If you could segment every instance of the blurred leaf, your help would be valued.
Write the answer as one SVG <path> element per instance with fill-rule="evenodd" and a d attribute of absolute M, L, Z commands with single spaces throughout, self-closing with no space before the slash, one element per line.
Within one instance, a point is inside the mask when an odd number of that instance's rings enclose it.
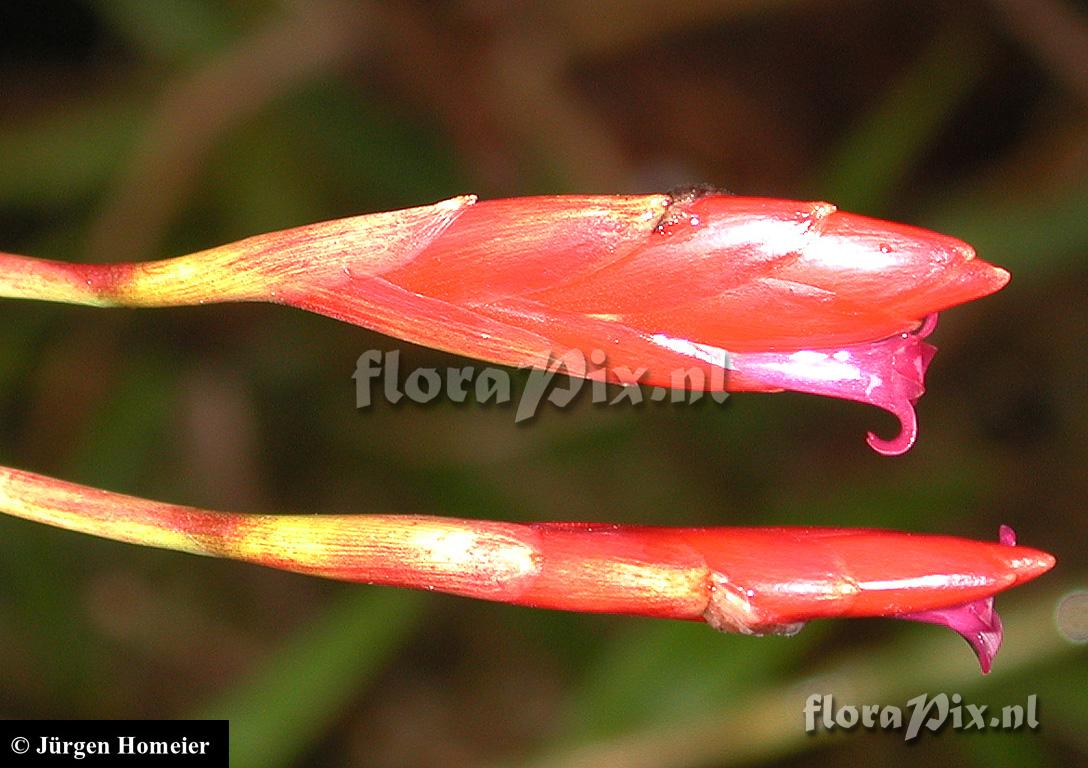
<path fill-rule="evenodd" d="M 579 690 L 572 697 L 573 705 L 566 718 L 566 728 L 558 735 L 561 740 L 579 741 L 613 735 L 651 723 L 678 722 L 758 689 L 766 679 L 779 677 L 784 666 L 811 644 L 823 627 L 809 627 L 796 637 L 751 638 L 721 634 L 700 623 L 664 622 L 640 622 L 605 646 L 596 665 L 588 671 Z"/>
<path fill-rule="evenodd" d="M 70 477 L 76 481 L 109 488 L 135 488 L 155 449 L 163 444 L 163 438 L 178 395 L 176 380 L 177 372 L 163 360 L 146 353 L 132 358 L 107 398 L 92 417 L 87 432 L 82 441 L 73 451 Z"/>
<path fill-rule="evenodd" d="M 806 734 L 803 725 L 804 702 L 810 694 L 830 694 L 841 704 L 882 703 L 900 705 L 920 693 L 958 692 L 971 702 L 1000 686 L 1005 675 L 1035 674 L 1046 665 L 1070 666 L 1074 649 L 1060 638 L 1052 626 L 1051 608 L 1056 592 L 1046 596 L 1005 600 L 1002 610 L 1006 626 L 1006 643 L 993 675 L 984 678 L 968 660 L 969 653 L 951 633 L 936 633 L 932 627 L 906 625 L 896 641 L 792 680 L 765 678 L 760 689 L 679 722 L 656 722 L 611 738 L 586 742 L 580 747 L 555 749 L 528 763 L 536 768 L 603 768 L 622 765 L 626 768 L 681 768 L 714 764 L 722 766 L 766 761 L 817 748 L 824 749 L 844 743 L 841 734 Z M 949 654 L 945 649 L 953 641 L 960 646 L 961 654 Z M 952 732 L 951 738 L 970 738 L 967 734 Z M 899 748 L 911 748 L 896 740 Z"/>
<path fill-rule="evenodd" d="M 1071 645 L 1070 649 L 1074 654 L 1070 663 L 1062 664 L 1030 676 L 1023 683 L 1024 687 L 1039 696 L 1040 719 L 1048 734 L 1064 741 L 1066 745 L 1088 754 L 1088 733 L 1083 726 L 1088 720 L 1088 647 Z"/>
<path fill-rule="evenodd" d="M 328 77 L 320 84 L 300 94 L 283 113 L 286 124 L 296 138 L 298 156 L 309 160 L 309 173 L 320 175 L 326 187 L 343 200 L 369 201 L 383 209 L 432 203 L 436 193 L 441 197 L 470 192 L 453 148 L 431 115 L 394 109 L 377 93 L 357 92 L 356 86 Z"/>
<path fill-rule="evenodd" d="M 386 664 L 389 657 L 413 630 L 423 614 L 424 595 L 402 590 L 355 587 L 344 588 L 342 599 L 322 616 L 295 634 L 281 650 L 261 664 L 254 674 L 194 717 L 230 720 L 231 765 L 235 768 L 274 768 L 291 765 L 320 738 L 346 707 Z"/>
<path fill-rule="evenodd" d="M 173 61 L 183 61 L 207 54 L 221 47 L 238 33 L 229 15 L 236 10 L 235 3 L 209 2 L 205 0 L 158 0 L 150 3 L 139 0 L 95 0 L 95 5 L 99 12 L 115 31 L 141 50 L 149 58 Z"/>
<path fill-rule="evenodd" d="M 222 139 L 208 163 L 206 190 L 197 200 L 201 216 L 186 229 L 213 240 L 275 230 L 332 217 L 334 210 L 345 216 L 420 204 L 467 190 L 441 134 L 425 120 L 388 111 L 376 98 L 361 97 L 333 77 L 319 84 L 280 100 L 276 109 Z M 226 224 L 222 233 L 206 232 L 209 209 Z M 208 242 L 187 243 L 194 248 L 206 247 Z"/>
<path fill-rule="evenodd" d="M 190 248 L 198 249 L 223 239 L 233 239 L 239 236 L 279 230 L 327 218 L 329 207 L 327 184 L 313 184 L 314 169 L 311 156 L 298 145 L 307 143 L 299 138 L 295 126 L 288 125 L 282 114 L 276 114 L 238 130 L 217 148 L 208 162 L 209 175 L 207 191 L 198 202 L 205 220 L 210 218 L 203 209 L 210 209 L 223 225 L 223 233 L 205 233 L 206 221 L 199 221 L 186 227 L 186 234 L 204 236 L 206 242 L 183 244 L 183 250 Z"/>
<path fill-rule="evenodd" d="M 818 520 L 822 525 L 873 527 L 900 529 L 945 528 L 966 510 L 970 510 L 991 490 L 998 475 L 997 470 L 981 462 L 979 454 L 962 456 L 960 463 L 936 462 L 926 467 L 926 481 L 919 483 L 917 471 L 902 465 L 882 475 L 863 474 L 831 489 L 816 489 L 810 498 L 794 493 L 776 503 L 767 510 L 766 524 L 795 525 L 803 521 Z M 935 510 L 943 511 L 943 523 L 934 519 Z"/>
<path fill-rule="evenodd" d="M 955 743 L 964 765 L 975 765 L 981 768 L 1019 768 L 1023 766 L 1038 766 L 1047 764 L 1046 754 L 1038 736 L 1029 732 L 1010 733 L 995 730 L 983 732 L 972 737 L 960 737 Z"/>
<path fill-rule="evenodd" d="M 101 702 L 100 689 L 110 685 L 109 660 L 112 650 L 105 647 L 91 626 L 78 590 L 85 572 L 82 568 L 87 537 L 0 515 L 0 537 L 6 548 L 0 563 L 0 581 L 3 585 L 2 605 L 10 612 L 11 629 L 26 648 L 24 662 L 34 673 L 34 685 L 45 700 L 39 703 L 44 716 L 72 718 L 94 710 Z M 9 710 L 4 715 L 16 714 Z"/>
<path fill-rule="evenodd" d="M 103 187 L 122 164 L 126 153 L 133 145 L 142 123 L 143 104 L 129 96 L 107 97 L 100 95 L 82 102 L 70 102 L 50 113 L 19 123 L 0 123 L 0 204 L 48 208 L 89 197 Z"/>
<path fill-rule="evenodd" d="M 1006 189 L 995 195 L 965 194 L 961 197 L 943 199 L 923 218 L 927 225 L 969 241 L 983 257 L 1009 268 L 1014 274 L 1014 285 L 1022 280 L 1036 282 L 1070 270 L 1084 271 L 1088 261 L 1088 183 L 1083 179 L 1062 189 L 1033 191 L 1029 194 L 1009 195 Z"/>
<path fill-rule="evenodd" d="M 49 321 L 55 314 L 54 308 L 28 305 L 17 310 L 5 307 L 6 311 L 18 318 L 18 322 L 0 322 L 0 413 L 3 408 L 11 390 L 20 380 L 37 355 L 41 341 L 47 334 Z"/>
<path fill-rule="evenodd" d="M 900 81 L 879 94 L 876 108 L 842 140 L 838 150 L 830 154 L 815 188 L 845 209 L 876 214 L 886 210 L 889 201 L 919 158 L 949 119 L 953 111 L 971 92 L 986 72 L 986 53 L 977 35 L 953 31 L 938 36 Z"/>

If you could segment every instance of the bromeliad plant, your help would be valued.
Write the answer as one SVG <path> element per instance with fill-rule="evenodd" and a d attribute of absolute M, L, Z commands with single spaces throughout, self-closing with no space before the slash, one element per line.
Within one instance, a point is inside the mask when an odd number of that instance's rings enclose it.
<path fill-rule="evenodd" d="M 545 367 L 575 349 L 583 360 L 599 350 L 607 352 L 607 368 L 566 372 L 629 382 L 614 371 L 637 371 L 640 383 L 669 386 L 676 370 L 700 370 L 704 384 L 734 391 L 800 391 L 876 404 L 899 417 L 902 432 L 890 441 L 869 434 L 869 445 L 885 455 L 908 451 L 918 433 L 914 409 L 934 348 L 925 342 L 943 309 L 990 294 L 1008 282 L 1007 272 L 976 259 L 970 245 L 921 229 L 840 212 L 829 204 L 728 196 L 697 188 L 672 194 L 525 198 L 480 202 L 470 195 L 423 207 L 327 222 L 269 234 L 166 261 L 104 265 L 71 264 L 0 253 L 0 295 L 103 306 L 167 306 L 230 301 L 269 301 L 301 307 L 414 342 L 502 364 Z M 14 470 L 0 470 L 0 509 L 14 515 L 123 541 L 244 560 L 333 578 L 427 589 L 539 607 L 703 620 L 717 628 L 751 634 L 794 632 L 810 618 L 887 616 L 946 624 L 968 638 L 986 672 L 1002 638 L 993 595 L 1051 569 L 1052 556 L 1016 545 L 1011 529 L 1002 528 L 999 544 L 883 531 L 804 528 L 652 528 L 593 523 L 518 524 L 407 516 L 265 516 L 215 513 L 116 495 Z"/>

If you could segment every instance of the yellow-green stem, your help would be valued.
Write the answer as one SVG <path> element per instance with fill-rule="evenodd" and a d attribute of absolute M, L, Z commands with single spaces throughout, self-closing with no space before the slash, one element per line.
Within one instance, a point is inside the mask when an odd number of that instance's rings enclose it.
<path fill-rule="evenodd" d="M 0 252 L 0 297 L 38 300 L 95 306 L 161 307 L 189 305 L 214 302 L 258 300 L 268 298 L 266 285 L 238 268 L 239 255 L 234 250 L 225 247 L 165 260 L 126 264 L 82 264 L 39 259 Z"/>

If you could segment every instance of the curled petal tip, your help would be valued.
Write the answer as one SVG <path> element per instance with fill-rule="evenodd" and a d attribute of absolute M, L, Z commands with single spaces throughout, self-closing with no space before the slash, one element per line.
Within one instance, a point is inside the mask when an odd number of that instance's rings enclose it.
<path fill-rule="evenodd" d="M 918 424 L 917 417 L 912 401 L 908 401 L 901 403 L 894 403 L 894 408 L 887 408 L 900 420 L 900 431 L 896 437 L 889 439 L 882 438 L 871 431 L 867 433 L 866 443 L 874 450 L 882 455 L 889 456 L 901 455 L 909 450 L 915 442 L 918 434 Z"/>

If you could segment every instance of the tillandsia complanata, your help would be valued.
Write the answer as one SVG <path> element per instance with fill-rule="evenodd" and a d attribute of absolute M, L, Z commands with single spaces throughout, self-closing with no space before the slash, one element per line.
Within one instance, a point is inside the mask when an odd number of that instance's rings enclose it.
<path fill-rule="evenodd" d="M 270 301 L 314 311 L 424 345 L 501 364 L 543 367 L 605 351 L 608 366 L 566 373 L 627 382 L 614 371 L 640 371 L 639 382 L 669 387 L 676 369 L 704 371 L 699 381 L 731 391 L 799 391 L 876 404 L 899 417 L 901 432 L 891 440 L 869 435 L 869 445 L 884 454 L 905 453 L 918 435 L 914 407 L 935 349 L 927 342 L 939 311 L 996 292 L 1009 280 L 1008 272 L 977 259 L 971 246 L 945 235 L 838 211 L 833 204 L 730 196 L 702 187 L 670 194 L 517 198 L 480 202 L 470 195 L 416 208 L 326 222 L 278 232 L 163 261 L 115 264 L 75 264 L 0 253 L 0 296 L 107 306 L 171 306 L 233 301 Z M 752 634 L 796 632 L 804 622 L 818 618 L 885 616 L 946 624 L 968 639 L 987 672 L 1003 636 L 992 597 L 1051 569 L 1053 556 L 1017 545 L 1011 529 L 1003 526 L 997 543 L 877 530 L 816 528 L 670 528 L 591 523 L 508 523 L 403 515 L 252 515 L 219 513 L 137 499 L 0 467 L 0 511 L 120 541 L 238 559 L 338 579 L 441 591 L 528 606 L 701 620 L 721 630 Z"/>

